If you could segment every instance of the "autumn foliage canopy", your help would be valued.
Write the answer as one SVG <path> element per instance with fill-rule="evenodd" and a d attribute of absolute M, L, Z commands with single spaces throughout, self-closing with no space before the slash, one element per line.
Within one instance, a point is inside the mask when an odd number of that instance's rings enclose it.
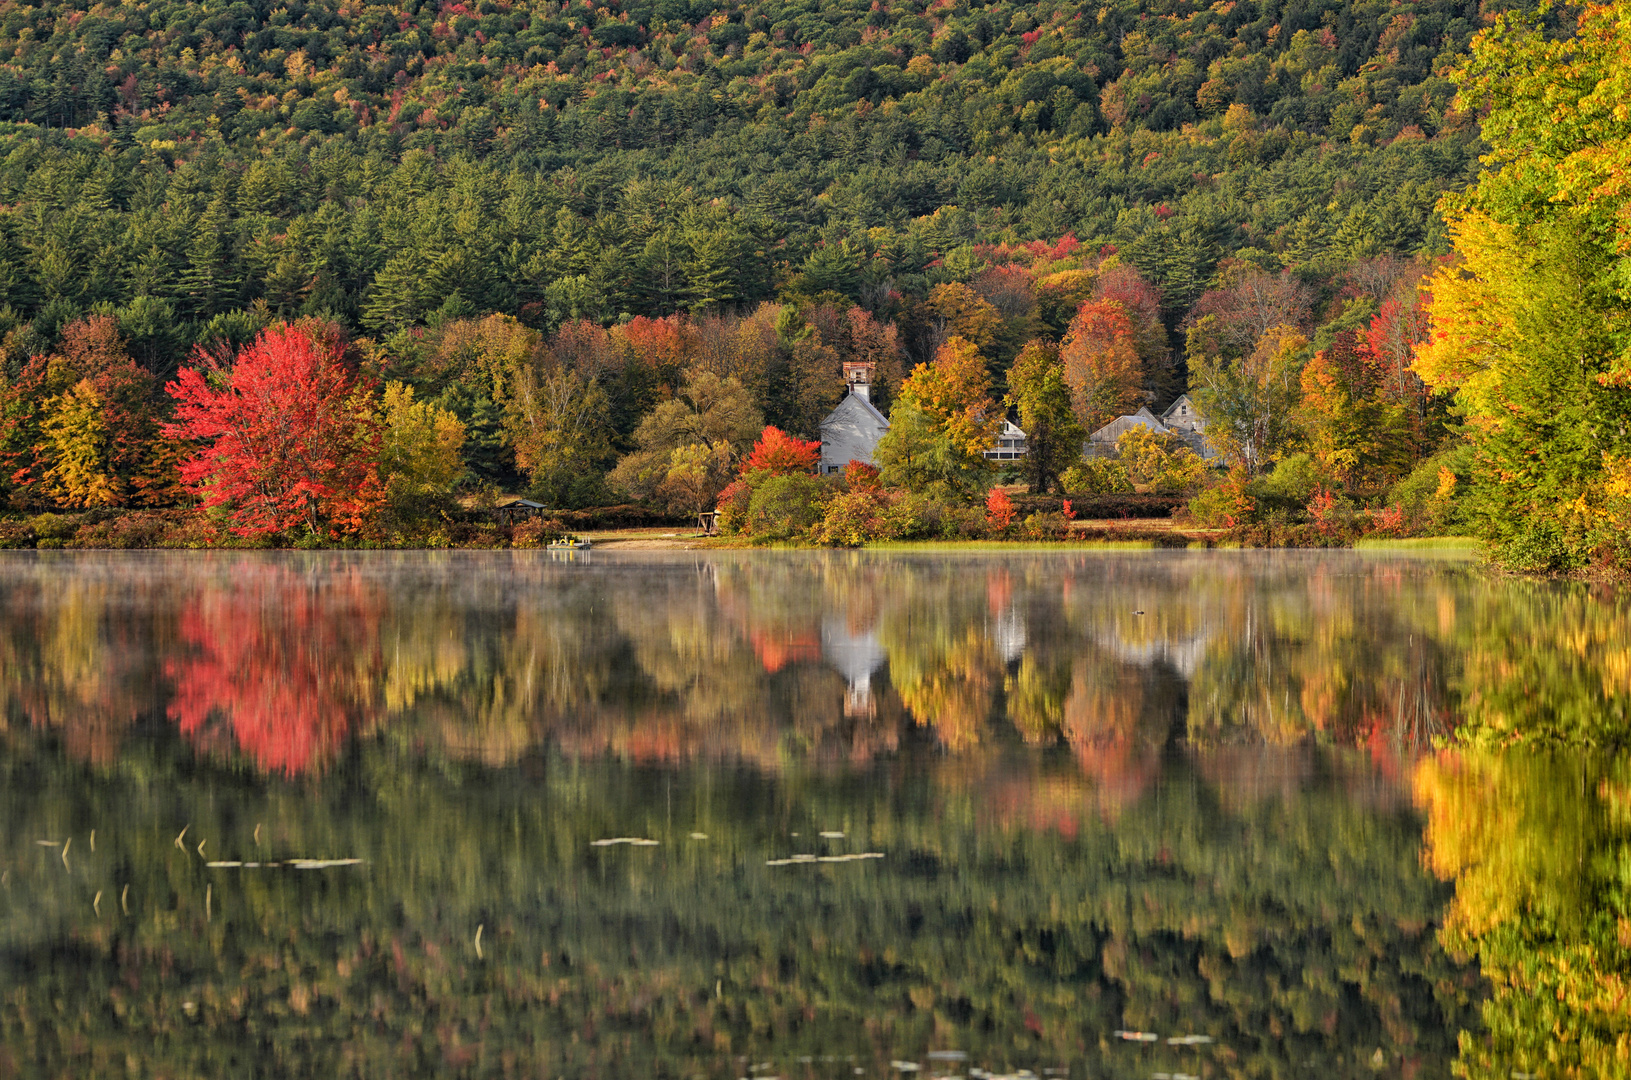
<path fill-rule="evenodd" d="M 341 346 L 329 336 L 295 327 L 273 327 L 240 352 L 231 370 L 222 370 L 206 352 L 194 351 L 198 367 L 184 368 L 165 389 L 176 399 L 175 421 L 164 426 L 166 436 L 196 442 L 198 451 L 180 465 L 182 481 L 208 506 L 230 511 L 233 531 L 241 535 L 267 534 L 302 527 L 315 532 L 329 525 L 352 529 L 382 499 L 377 469 L 379 435 L 367 397 L 343 362 Z"/>
<path fill-rule="evenodd" d="M 784 432 L 775 426 L 766 426 L 748 458 L 743 463 L 742 472 L 764 471 L 774 475 L 787 475 L 813 472 L 820 455 L 820 442 L 801 440 Z"/>

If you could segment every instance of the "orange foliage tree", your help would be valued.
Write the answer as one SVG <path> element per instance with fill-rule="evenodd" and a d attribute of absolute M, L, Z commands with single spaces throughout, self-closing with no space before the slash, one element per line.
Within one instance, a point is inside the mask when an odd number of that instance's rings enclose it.
<path fill-rule="evenodd" d="M 918 364 L 902 385 L 901 400 L 922 411 L 945 435 L 958 453 L 970 458 L 978 458 L 993 445 L 1002 421 L 1001 412 L 989 398 L 990 382 L 985 362 L 976 346 L 968 340 L 954 336 L 940 347 L 932 364 Z"/>
<path fill-rule="evenodd" d="M 173 501 L 178 495 L 173 457 L 159 439 L 153 377 L 134 362 L 112 316 L 94 316 L 67 324 L 55 352 L 34 356 L 4 396 L 0 422 L 0 456 L 4 457 L 16 501 L 23 505 L 104 506 L 132 503 L 150 505 Z"/>
<path fill-rule="evenodd" d="M 166 389 L 176 400 L 176 420 L 163 426 L 165 436 L 198 444 L 198 450 L 180 465 L 183 483 L 208 506 L 229 510 L 233 531 L 241 535 L 267 534 L 302 526 L 314 532 L 329 524 L 352 528 L 383 498 L 376 468 L 380 439 L 369 394 L 344 363 L 338 337 L 281 325 L 266 331 L 240 353 L 230 371 L 223 369 L 203 350 L 194 351 L 198 367 L 183 368 Z"/>
<path fill-rule="evenodd" d="M 1157 391 L 1157 396 L 1176 389 L 1175 370 L 1166 329 L 1161 320 L 1161 295 L 1132 264 L 1113 260 L 1102 267 L 1093 292 L 1092 300 L 1118 303 L 1131 324 L 1133 346 L 1139 358 L 1146 387 Z"/>
<path fill-rule="evenodd" d="M 820 441 L 805 441 L 787 434 L 774 426 L 766 426 L 751 453 L 743 462 L 741 473 L 760 471 L 779 476 L 813 472 L 820 455 Z"/>
<path fill-rule="evenodd" d="M 1108 300 L 1092 300 L 1081 305 L 1060 347 L 1060 355 L 1078 419 L 1090 433 L 1116 417 L 1132 412 L 1140 402 L 1141 371 L 1134 326 L 1119 302 Z"/>

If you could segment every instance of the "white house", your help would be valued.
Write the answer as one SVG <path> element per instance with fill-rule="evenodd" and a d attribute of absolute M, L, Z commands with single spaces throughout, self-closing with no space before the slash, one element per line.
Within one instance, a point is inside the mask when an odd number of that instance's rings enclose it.
<path fill-rule="evenodd" d="M 820 424 L 821 452 L 819 469 L 822 474 L 842 472 L 852 460 L 875 465 L 874 454 L 879 441 L 890 426 L 888 419 L 871 404 L 869 394 L 874 364 L 845 362 L 844 375 L 849 391 L 838 405 Z"/>
<path fill-rule="evenodd" d="M 1005 419 L 995 446 L 985 451 L 983 456 L 990 461 L 1013 461 L 1023 458 L 1027 452 L 1027 434 L 1011 421 Z"/>

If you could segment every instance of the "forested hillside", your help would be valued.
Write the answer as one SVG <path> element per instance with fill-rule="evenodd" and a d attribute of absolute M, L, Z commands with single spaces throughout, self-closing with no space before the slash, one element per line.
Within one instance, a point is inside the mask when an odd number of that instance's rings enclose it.
<path fill-rule="evenodd" d="M 1434 201 L 1472 176 L 1477 125 L 1449 107 L 1453 90 L 1439 70 L 1463 51 L 1479 17 L 1468 4 L 946 4 L 481 4 L 239 4 L 6 5 L 0 44 L 0 130 L 9 150 L 0 180 L 10 323 L 31 319 L 44 336 L 95 304 L 114 304 L 134 334 L 200 337 L 209 321 L 263 299 L 275 315 L 324 314 L 379 334 L 445 314 L 508 312 L 545 327 L 571 315 L 655 314 L 831 289 L 877 307 L 891 290 L 919 298 L 931 283 L 970 278 L 982 267 L 975 241 L 1077 238 L 1116 243 L 1160 290 L 1169 317 L 1196 300 L 1223 255 L 1280 266 L 1443 247 Z"/>
<path fill-rule="evenodd" d="M 559 506 L 635 500 L 677 511 L 712 505 L 767 422 L 804 439 L 842 395 L 841 361 L 874 361 L 879 405 L 907 404 L 902 432 L 881 454 L 886 490 L 980 495 L 992 481 L 978 452 L 1004 409 L 1034 432 L 1030 485 L 1073 492 L 1205 489 L 1190 463 L 1071 473 L 1072 439 L 1115 416 L 1192 390 L 1240 476 L 1197 512 L 1202 519 L 1249 524 L 1280 504 L 1323 524 L 1312 498 L 1338 499 L 1341 513 L 1395 502 L 1415 526 L 1453 527 L 1443 476 L 1471 480 L 1466 457 L 1441 456 L 1446 414 L 1411 368 L 1426 327 L 1420 283 L 1431 259 L 1450 250 L 1439 201 L 1477 178 L 1483 136 L 1451 77 L 1496 9 L 1461 4 L 895 4 L 478 4 L 0 5 L 0 324 L 10 385 L 0 446 L 10 504 L 17 509 L 167 506 L 206 480 L 176 468 L 214 436 L 176 414 L 165 384 L 184 366 L 221 373 L 266 329 L 288 322 L 346 370 L 349 468 L 312 484 L 350 500 L 254 517 L 323 532 L 370 519 L 388 493 L 400 524 L 450 490 L 526 490 Z M 826 495 L 780 492 L 772 520 L 820 521 Z M 883 534 L 957 532 L 920 506 Z M 454 458 L 427 471 L 399 465 L 414 439 Z M 1295 458 L 1276 488 L 1258 477 Z M 1415 487 L 1383 498 L 1416 469 Z"/>

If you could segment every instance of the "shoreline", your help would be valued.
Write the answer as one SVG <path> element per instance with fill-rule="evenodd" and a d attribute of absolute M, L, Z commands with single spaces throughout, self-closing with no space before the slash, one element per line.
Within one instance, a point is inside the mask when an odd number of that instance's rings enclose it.
<path fill-rule="evenodd" d="M 1181 528 L 1166 520 L 1105 519 L 1076 523 L 1068 538 L 1038 539 L 1025 537 L 949 538 L 874 541 L 852 549 L 794 540 L 756 542 L 742 537 L 709 535 L 676 527 L 642 527 L 577 531 L 573 534 L 592 543 L 591 551 L 663 551 L 694 550 L 730 551 L 811 550 L 902 551 L 1143 550 L 1341 550 L 1483 556 L 1483 542 L 1467 537 L 1360 538 L 1346 542 L 1276 544 L 1246 541 L 1226 530 Z M 342 538 L 331 540 L 304 538 L 291 543 L 226 535 L 195 536 L 135 535 L 92 528 L 91 535 L 41 536 L 0 533 L 0 550 L 112 551 L 117 550 L 229 551 L 364 550 L 419 551 L 474 550 L 550 550 L 546 543 L 494 529 L 464 540 L 441 537 Z"/>
<path fill-rule="evenodd" d="M 737 535 L 706 535 L 689 524 L 612 524 L 562 529 L 560 522 L 509 522 L 472 515 L 421 523 L 408 529 L 379 528 L 371 533 L 337 537 L 235 536 L 218 521 L 193 512 L 171 510 L 54 512 L 0 520 L 0 550 L 549 550 L 549 542 L 564 532 L 588 540 L 601 551 L 726 550 L 847 550 L 798 539 L 758 540 Z M 1483 544 L 1472 537 L 1385 537 L 1322 533 L 1305 526 L 1236 529 L 1204 528 L 1164 518 L 1100 518 L 1073 521 L 1064 535 L 1023 535 L 1016 529 L 999 536 L 961 536 L 875 541 L 848 550 L 1226 550 L 1230 549 L 1404 551 L 1482 556 Z"/>

